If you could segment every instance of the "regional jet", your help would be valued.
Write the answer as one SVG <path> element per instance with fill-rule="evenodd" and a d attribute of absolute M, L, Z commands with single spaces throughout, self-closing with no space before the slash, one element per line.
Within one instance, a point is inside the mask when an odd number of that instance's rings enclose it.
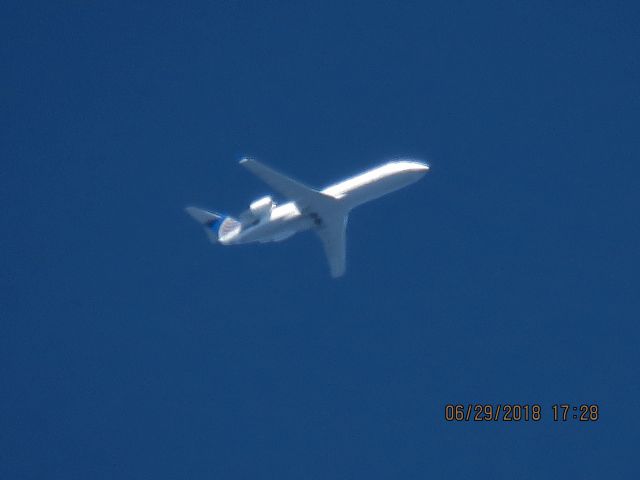
<path fill-rule="evenodd" d="M 320 190 L 313 189 L 266 166 L 253 159 L 245 158 L 239 163 L 288 200 L 285 204 L 276 205 L 271 196 L 259 198 L 250 204 L 249 209 L 235 218 L 191 206 L 186 208 L 186 212 L 203 226 L 208 237 L 212 243 L 231 245 L 258 242 L 264 243 L 283 240 L 301 231 L 312 229 L 320 237 L 329 265 L 331 274 L 334 278 L 344 275 L 346 260 L 346 228 L 349 212 L 355 207 L 416 182 L 429 170 L 429 165 L 415 161 L 392 161 Z"/>

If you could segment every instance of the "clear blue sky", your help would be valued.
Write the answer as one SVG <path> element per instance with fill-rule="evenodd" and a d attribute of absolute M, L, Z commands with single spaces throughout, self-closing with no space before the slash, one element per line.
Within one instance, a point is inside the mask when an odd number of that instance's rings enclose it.
<path fill-rule="evenodd" d="M 0 280 L 0 478 L 7 479 L 210 479 L 639 478 L 639 242 L 640 11 L 634 2 L 357 2 L 177 2 L 8 2 L 1 11 L 2 237 Z M 338 281 L 330 279 L 318 240 L 306 233 L 279 244 L 216 249 L 181 209 L 191 203 L 234 214 L 270 190 L 236 164 L 241 155 L 251 155 L 318 188 L 400 154 L 426 160 L 433 169 L 421 182 L 353 212 L 348 229 L 348 274 Z M 446 423 L 444 405 L 471 402 L 542 404 L 544 419 L 538 423 Z M 599 403 L 602 417 L 598 423 L 552 422 L 552 403 Z"/>

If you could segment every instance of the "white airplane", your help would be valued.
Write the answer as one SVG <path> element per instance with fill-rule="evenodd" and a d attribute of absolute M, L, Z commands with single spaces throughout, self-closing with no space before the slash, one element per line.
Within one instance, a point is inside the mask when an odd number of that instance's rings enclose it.
<path fill-rule="evenodd" d="M 194 207 L 187 207 L 186 212 L 203 226 L 211 242 L 228 245 L 256 242 L 264 243 L 283 240 L 298 232 L 313 229 L 321 240 L 329 263 L 331 274 L 334 278 L 344 274 L 346 257 L 346 228 L 349 212 L 355 207 L 413 183 L 421 178 L 429 169 L 429 165 L 414 161 L 392 161 L 320 190 L 315 190 L 272 169 L 252 159 L 245 158 L 240 161 L 242 165 L 290 201 L 277 206 L 271 196 L 265 196 L 251 203 L 249 209 L 240 215 L 238 219 Z"/>

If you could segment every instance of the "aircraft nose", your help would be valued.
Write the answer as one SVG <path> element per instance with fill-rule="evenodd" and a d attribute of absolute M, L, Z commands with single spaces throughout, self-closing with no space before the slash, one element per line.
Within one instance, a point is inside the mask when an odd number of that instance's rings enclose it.
<path fill-rule="evenodd" d="M 430 170 L 430 168 L 428 164 L 420 162 L 412 162 L 412 170 L 416 172 L 417 173 L 425 173 Z"/>
<path fill-rule="evenodd" d="M 425 163 L 416 161 L 410 161 L 412 162 L 407 162 L 408 164 L 405 171 L 406 171 L 416 178 L 420 178 L 430 170 L 429 165 Z"/>

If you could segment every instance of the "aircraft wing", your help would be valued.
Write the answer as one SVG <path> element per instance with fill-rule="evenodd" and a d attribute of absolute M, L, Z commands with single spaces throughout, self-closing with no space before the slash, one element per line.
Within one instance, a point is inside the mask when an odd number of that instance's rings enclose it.
<path fill-rule="evenodd" d="M 333 203 L 336 199 L 328 195 L 322 193 L 286 176 L 252 159 L 245 158 L 240 161 L 241 166 L 242 165 L 282 195 L 295 202 L 300 209 L 306 211 L 313 211 L 321 214 L 331 209 Z"/>
<path fill-rule="evenodd" d="M 334 215 L 336 216 L 323 218 L 323 225 L 316 230 L 324 248 L 325 254 L 329 263 L 331 274 L 334 278 L 342 276 L 345 272 L 346 268 L 346 227 L 348 219 L 348 215 Z"/>
<path fill-rule="evenodd" d="M 339 206 L 339 200 L 309 187 L 278 172 L 252 159 L 243 159 L 240 163 L 246 168 L 278 192 L 296 203 L 300 211 L 308 214 L 316 213 L 321 221 L 315 230 L 322 242 L 327 259 L 329 263 L 331 274 L 334 278 L 343 275 L 346 269 L 346 228 L 348 217 L 347 212 Z"/>

